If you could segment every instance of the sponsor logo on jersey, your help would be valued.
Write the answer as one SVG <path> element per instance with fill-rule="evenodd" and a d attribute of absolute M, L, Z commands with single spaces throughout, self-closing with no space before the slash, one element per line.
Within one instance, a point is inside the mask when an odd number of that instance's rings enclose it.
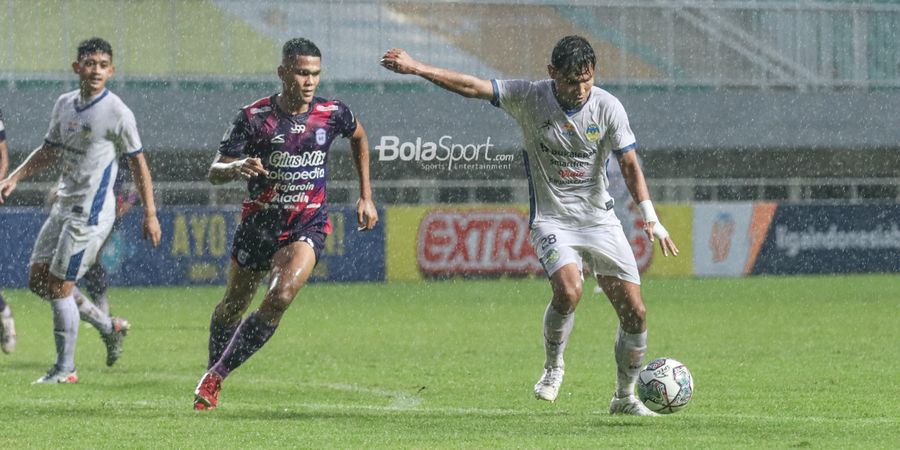
<path fill-rule="evenodd" d="M 316 111 L 323 112 L 333 111 L 337 111 L 340 107 L 337 105 L 331 105 L 327 106 L 321 105 L 317 105 L 316 107 Z"/>
<path fill-rule="evenodd" d="M 284 134 L 276 134 L 270 141 L 270 143 L 277 144 L 278 144 L 284 143 Z"/>
<path fill-rule="evenodd" d="M 319 145 L 323 145 L 326 143 L 327 137 L 327 133 L 325 129 L 319 128 L 321 129 L 317 129 L 315 134 L 316 138 L 316 143 Z"/>
<path fill-rule="evenodd" d="M 574 170 L 566 168 L 559 171 L 558 173 L 561 178 L 566 179 L 570 179 L 581 178 L 585 176 L 586 172 L 582 170 Z"/>
<path fill-rule="evenodd" d="M 571 122 L 566 122 L 562 127 L 562 134 L 567 137 L 574 137 L 577 133 L 577 131 L 573 124 L 569 123 Z"/>
<path fill-rule="evenodd" d="M 295 124 L 290 128 L 290 133 L 295 134 L 303 133 L 305 130 L 305 125 L 303 124 Z"/>
<path fill-rule="evenodd" d="M 595 124 L 590 124 L 586 130 L 585 135 L 588 141 L 593 142 L 598 141 L 601 136 L 600 127 Z"/>
<path fill-rule="evenodd" d="M 255 115 L 261 113 L 271 112 L 273 107 L 269 106 L 262 106 L 264 107 L 255 108 L 251 108 L 249 112 L 250 112 L 251 115 Z"/>

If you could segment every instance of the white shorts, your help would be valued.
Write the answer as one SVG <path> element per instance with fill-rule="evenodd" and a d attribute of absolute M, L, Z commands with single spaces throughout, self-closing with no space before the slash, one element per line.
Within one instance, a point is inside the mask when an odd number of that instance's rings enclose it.
<path fill-rule="evenodd" d="M 611 276 L 640 285 L 640 277 L 633 251 L 620 224 L 606 225 L 576 230 L 563 229 L 554 223 L 534 223 L 531 233 L 532 244 L 548 277 L 567 264 L 576 263 L 580 271 L 584 270 L 584 262 L 595 275 Z"/>
<path fill-rule="evenodd" d="M 50 215 L 43 225 L 36 240 L 30 260 L 30 265 L 41 264 L 49 264 L 49 271 L 55 276 L 63 280 L 75 281 L 81 278 L 95 261 L 98 253 L 112 229 L 113 220 L 102 220 L 96 225 L 88 225 L 85 217 L 79 215 L 61 213 L 58 203 L 53 206 Z"/>

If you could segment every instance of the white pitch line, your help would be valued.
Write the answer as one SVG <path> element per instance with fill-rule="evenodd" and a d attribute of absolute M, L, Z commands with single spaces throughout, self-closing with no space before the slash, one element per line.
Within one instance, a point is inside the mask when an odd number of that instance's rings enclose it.
<path fill-rule="evenodd" d="M 328 411 L 379 411 L 397 413 L 415 413 L 457 415 L 472 415 L 498 417 L 507 416 L 531 416 L 558 415 L 559 411 L 551 410 L 511 409 L 505 408 L 453 407 L 409 407 L 399 408 L 393 405 L 378 405 L 298 402 L 291 404 L 289 408 L 281 408 L 282 412 L 289 412 L 293 410 Z M 683 420 L 716 418 L 717 419 L 740 420 L 772 422 L 804 422 L 841 424 L 842 423 L 852 423 L 868 425 L 899 425 L 900 421 L 890 418 L 847 418 L 849 419 L 810 416 L 788 417 L 756 415 L 712 414 L 699 414 L 681 413 L 677 416 Z M 108 400 L 101 403 L 109 406 L 158 408 L 171 407 L 178 409 L 189 409 L 190 401 L 164 400 L 138 400 L 133 402 L 118 400 Z M 19 398 L 13 402 L 22 405 L 76 405 L 83 402 L 74 400 L 56 399 L 29 399 Z M 270 406 L 262 406 L 258 403 L 228 400 L 226 410 L 261 410 L 270 409 Z M 351 385 L 334 385 L 337 389 L 364 392 L 370 390 Z M 586 416 L 607 416 L 605 411 L 587 412 Z M 623 420 L 626 416 L 608 416 Z M 377 392 L 389 392 L 376 389 L 371 389 Z M 668 420 L 664 417 L 651 420 Z"/>

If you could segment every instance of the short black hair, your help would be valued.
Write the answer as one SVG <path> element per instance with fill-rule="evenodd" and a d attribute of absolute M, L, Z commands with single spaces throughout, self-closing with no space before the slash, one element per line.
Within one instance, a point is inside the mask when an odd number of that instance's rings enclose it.
<path fill-rule="evenodd" d="M 321 58 L 321 53 L 318 47 L 310 40 L 303 38 L 294 38 L 287 41 L 282 48 L 282 59 L 285 60 L 299 56 L 308 56 Z"/>
<path fill-rule="evenodd" d="M 112 60 L 113 52 L 111 44 L 107 41 L 98 37 L 94 37 L 80 42 L 77 48 L 77 61 L 84 57 L 99 52 L 108 54 Z"/>
<path fill-rule="evenodd" d="M 565 74 L 582 74 L 588 71 L 588 69 L 595 69 L 596 63 L 596 57 L 593 49 L 589 42 L 583 37 L 576 35 L 570 35 L 559 40 L 552 51 L 551 60 L 551 65 L 559 71 Z"/>

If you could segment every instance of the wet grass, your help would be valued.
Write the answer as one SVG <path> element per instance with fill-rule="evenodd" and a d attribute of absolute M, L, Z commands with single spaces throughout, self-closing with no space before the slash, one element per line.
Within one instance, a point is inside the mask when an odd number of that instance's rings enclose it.
<path fill-rule="evenodd" d="M 605 411 L 615 383 L 612 345 L 615 323 L 611 308 L 596 294 L 585 294 L 567 354 L 567 376 L 558 402 L 551 404 L 534 400 L 530 392 L 543 364 L 541 318 L 550 290 L 541 280 L 330 285 L 310 285 L 300 294 L 271 342 L 225 382 L 218 411 L 201 413 L 191 410 L 192 389 L 205 368 L 208 317 L 223 288 L 113 289 L 112 310 L 133 322 L 123 358 L 112 368 L 105 367 L 103 346 L 94 330 L 82 327 L 77 358 L 81 383 L 69 386 L 30 386 L 54 360 L 49 307 L 23 291 L 5 291 L 16 313 L 20 343 L 14 354 L 0 356 L 0 448 L 21 448 L 715 448 L 890 448 L 900 441 L 900 380 L 900 328 L 896 323 L 900 285 L 896 276 L 782 277 L 725 280 L 651 279 L 644 284 L 650 319 L 649 357 L 671 356 L 688 365 L 696 380 L 696 396 L 687 410 L 660 420 L 610 416 Z"/>

